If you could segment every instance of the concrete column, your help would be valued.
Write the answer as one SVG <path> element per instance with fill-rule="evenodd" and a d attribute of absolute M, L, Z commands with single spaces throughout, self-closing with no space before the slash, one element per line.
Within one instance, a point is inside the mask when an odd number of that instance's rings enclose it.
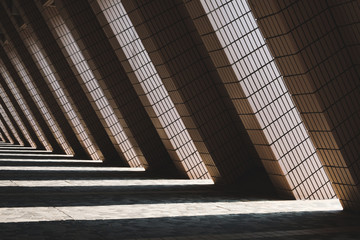
<path fill-rule="evenodd" d="M 0 121 L 1 121 L 3 126 L 3 130 L 12 144 L 21 145 L 16 137 L 16 133 L 10 128 L 9 123 L 5 120 L 7 120 L 1 112 L 0 110 Z"/>
<path fill-rule="evenodd" d="M 249 0 L 250 4 L 258 23 L 285 80 L 287 86 L 293 98 L 330 179 L 337 195 L 345 209 L 355 209 L 360 210 L 360 150 L 359 146 L 360 142 L 360 84 L 359 53 L 360 39 L 359 30 L 360 10 L 359 1 L 265 1 L 259 1 Z"/>
<path fill-rule="evenodd" d="M 79 119 L 83 128 L 86 133 L 89 144 L 88 144 L 92 158 L 104 160 L 108 162 L 113 162 L 122 165 L 127 165 L 118 160 L 121 159 L 118 153 L 102 125 L 100 120 L 97 116 L 97 114 L 92 105 L 95 104 L 90 102 L 80 84 L 81 79 L 76 69 L 67 62 L 68 55 L 63 47 L 61 42 L 53 31 L 52 27 L 47 25 L 45 20 L 42 15 L 43 10 L 41 5 L 37 6 L 34 2 L 26 3 L 26 7 L 22 4 L 22 9 L 33 28 L 34 34 L 38 39 L 42 47 L 44 52 L 48 57 L 49 65 L 51 65 L 52 70 L 55 75 L 58 82 L 64 91 L 67 98 Z M 31 11 L 26 10 L 31 9 Z"/>
<path fill-rule="evenodd" d="M 32 140 L 33 144 L 32 146 L 38 148 L 36 149 L 44 150 L 45 146 L 42 144 L 37 135 L 31 124 L 24 113 L 15 97 L 13 95 L 10 89 L 6 83 L 4 78 L 3 78 L 1 74 L 0 75 L 0 86 L 3 88 L 4 92 L 13 106 L 18 115 L 21 122 L 23 123 L 24 127 L 28 133 L 31 140 Z"/>
<path fill-rule="evenodd" d="M 333 198 L 335 194 L 327 177 L 322 165 L 315 152 L 315 148 L 312 143 L 304 125 L 281 76 L 251 12 L 246 0 L 236 0 L 225 3 L 215 2 L 206 2 L 198 0 L 184 0 L 187 8 L 216 68 L 236 110 L 245 127 L 268 174 L 279 194 L 286 198 L 307 199 L 323 199 Z"/>
<path fill-rule="evenodd" d="M 231 182 L 238 178 L 248 170 L 260 165 L 259 158 L 241 122 L 238 117 L 218 74 L 182 1 L 167 1 L 124 1 L 123 4 L 153 63 L 179 113 L 205 164 L 215 182 Z"/>
<path fill-rule="evenodd" d="M 2 119 L 1 118 L 0 116 L 0 128 L 4 137 L 6 142 L 9 143 L 14 144 L 13 138 L 12 140 L 10 133 L 11 134 L 7 129 L 7 128 L 4 123 Z"/>
<path fill-rule="evenodd" d="M 9 72 L 9 76 L 15 85 L 16 88 L 19 92 L 24 103 L 31 114 L 35 121 L 31 124 L 36 124 L 37 132 L 38 130 L 38 135 L 41 135 L 43 139 L 43 143 L 47 149 L 47 150 L 51 150 L 57 153 L 63 153 L 63 150 L 58 143 L 52 133 L 50 129 L 31 96 L 21 79 L 17 71 L 12 64 L 3 47 L 0 50 L 0 57 L 2 60 L 4 65 Z"/>
<path fill-rule="evenodd" d="M 45 81 L 33 59 L 31 54 L 29 52 L 29 47 L 24 44 L 24 34 L 22 39 L 18 31 L 20 26 L 15 26 L 18 24 L 14 18 L 11 15 L 8 10 L 4 11 L 6 6 L 3 5 L 3 11 L 1 11 L 3 15 L 2 20 L 3 27 L 14 45 L 20 61 L 22 61 L 29 74 L 29 81 L 34 85 L 36 93 L 32 93 L 33 97 L 38 96 L 39 99 L 35 101 L 39 108 L 42 108 L 40 112 L 43 116 L 50 128 L 56 140 L 66 153 L 75 155 L 75 151 L 80 154 L 80 158 L 86 155 L 82 147 L 76 137 L 69 123 L 65 117 L 54 97 L 48 85 Z"/>
<path fill-rule="evenodd" d="M 6 105 L 3 99 L 0 96 L 0 104 L 3 108 L 5 112 L 5 113 L 9 119 L 14 128 L 17 133 L 17 134 L 20 139 L 21 140 L 17 142 L 22 142 L 24 146 L 30 146 L 29 142 L 28 141 L 21 130 L 17 122 L 17 120 L 16 122 L 13 115 L 10 111 Z"/>
<path fill-rule="evenodd" d="M 87 60 L 107 99 L 122 127 L 142 165 L 155 171 L 169 171 L 169 167 L 173 167 L 169 156 L 160 139 L 130 81 L 120 63 L 92 9 L 89 2 L 85 1 L 59 2 L 56 5 L 67 25 L 71 30 L 74 36 L 79 36 L 75 39 L 84 55 L 87 56 Z M 127 158 L 130 165 L 132 160 Z"/>

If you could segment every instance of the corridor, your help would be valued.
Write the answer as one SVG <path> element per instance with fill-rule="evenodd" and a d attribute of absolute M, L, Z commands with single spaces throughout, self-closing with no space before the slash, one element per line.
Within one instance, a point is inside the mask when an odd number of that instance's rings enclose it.
<path fill-rule="evenodd" d="M 155 239 L 171 240 L 180 239 L 329 239 L 360 239 L 360 215 L 343 212 L 338 200 L 294 201 L 276 199 L 268 195 L 255 194 L 251 196 L 242 194 L 240 189 L 215 187 L 210 180 L 162 179 L 147 175 L 142 168 L 104 167 L 99 161 L 79 160 L 63 155 L 57 155 L 44 151 L 2 143 L 0 144 L 0 234 L 2 240 L 11 239 Z"/>

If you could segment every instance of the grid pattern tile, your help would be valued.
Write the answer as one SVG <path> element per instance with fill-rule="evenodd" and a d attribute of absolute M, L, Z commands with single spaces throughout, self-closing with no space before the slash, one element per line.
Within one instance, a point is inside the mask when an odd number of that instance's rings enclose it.
<path fill-rule="evenodd" d="M 360 119 L 360 89 L 358 60 L 359 48 L 359 1 L 269 1 L 265 3 L 258 1 L 250 1 L 260 27 L 267 41 L 287 85 L 306 125 L 323 164 L 332 182 L 336 193 L 345 208 L 360 209 L 359 174 L 360 170 L 359 147 L 360 131 L 359 127 Z"/>
<path fill-rule="evenodd" d="M 99 85 L 99 84 L 72 35 L 56 8 L 46 8 L 44 13 L 49 16 L 48 20 L 57 34 L 69 56 L 74 66 L 82 79 L 83 83 L 96 106 L 110 136 L 112 135 L 124 156 L 130 166 L 135 167 L 140 166 L 140 162 L 134 150 L 134 149 L 120 124 L 113 110 Z"/>
<path fill-rule="evenodd" d="M 45 103 L 34 84 L 32 79 L 24 65 L 19 58 L 12 45 L 9 42 L 4 48 L 8 55 L 10 60 L 17 71 L 28 91 L 38 107 L 45 119 L 50 128 L 51 129 L 60 145 L 66 154 L 72 155 L 74 154 L 71 148 L 66 141 L 63 136 L 61 132 L 50 113 Z"/>
<path fill-rule="evenodd" d="M 332 198 L 335 194 L 327 177 L 304 126 L 281 76 L 256 23 L 246 0 L 214 1 L 192 0 L 185 1 L 213 61 L 241 118 L 262 161 L 272 181 L 279 192 L 286 196 L 298 199 L 314 199 Z"/>
<path fill-rule="evenodd" d="M 39 65 L 44 77 L 52 88 L 52 89 L 57 97 L 59 102 L 64 110 L 77 133 L 85 147 L 92 159 L 96 160 L 100 158 L 99 157 L 93 144 L 89 138 L 82 125 L 76 113 L 73 108 L 69 102 L 67 97 L 64 92 L 50 66 L 48 61 L 45 57 L 42 50 L 39 47 L 39 43 L 34 41 L 36 40 L 33 37 L 33 32 L 30 26 L 26 26 L 28 27 L 22 31 L 24 42 L 27 47 L 30 51 L 37 63 Z"/>
<path fill-rule="evenodd" d="M 35 120 L 33 116 L 18 89 L 13 81 L 4 65 L 4 64 L 1 59 L 0 62 L 0 72 L 11 92 L 15 98 L 18 104 L 21 108 L 26 117 L 30 123 L 36 134 L 38 138 L 41 142 L 45 148 L 47 150 L 51 151 L 52 147 L 49 145 L 36 121 Z"/>
<path fill-rule="evenodd" d="M 132 74 L 135 88 L 140 96 L 143 96 L 143 103 L 148 111 L 149 116 L 153 116 L 152 120 L 162 138 L 167 149 L 171 154 L 175 164 L 180 171 L 185 171 L 188 177 L 193 179 L 208 178 L 210 177 L 206 168 L 182 120 L 160 78 L 129 18 L 120 0 L 114 0 L 110 1 L 97 1 L 105 17 L 119 44 L 124 55 L 123 61 L 127 61 L 130 66 L 129 72 Z"/>
<path fill-rule="evenodd" d="M 9 143 L 14 144 L 14 142 L 6 128 L 2 120 L 0 118 L 0 127 L 4 133 L 7 138 L 9 142 Z"/>
<path fill-rule="evenodd" d="M 14 137 L 20 145 L 24 146 L 24 142 L 23 142 L 14 126 L 10 120 L 9 116 L 8 115 L 5 111 L 5 110 L 1 104 L 0 105 L 0 113 L 2 116 L 2 117 L 7 124 L 8 124 L 9 128 L 11 131 Z"/>
<path fill-rule="evenodd" d="M 0 86 L 0 96 L 4 104 L 11 114 L 15 121 L 18 125 L 21 131 L 31 147 L 36 148 L 36 144 L 35 143 L 30 136 L 28 130 L 27 130 L 19 116 L 19 115 L 15 109 L 13 104 L 10 100 L 8 96 L 2 86 Z"/>
<path fill-rule="evenodd" d="M 244 130 L 241 121 L 236 119 L 236 112 L 230 101 L 218 74 L 184 5 L 183 1 L 140 1 L 132 2 L 124 1 L 123 4 L 131 20 L 171 98 L 198 150 L 210 174 L 215 182 L 230 182 L 242 175 L 245 171 L 259 165 L 258 157 L 248 136 Z"/>

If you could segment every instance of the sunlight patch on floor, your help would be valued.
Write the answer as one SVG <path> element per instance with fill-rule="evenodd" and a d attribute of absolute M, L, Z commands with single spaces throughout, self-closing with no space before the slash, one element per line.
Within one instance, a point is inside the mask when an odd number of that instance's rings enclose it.
<path fill-rule="evenodd" d="M 340 211 L 342 208 L 337 198 L 330 200 L 300 200 L 264 201 L 248 201 L 220 202 L 172 203 L 150 204 L 111 205 L 103 206 L 74 206 L 52 207 L 28 207 L 0 208 L 0 222 L 21 222 L 44 221 L 77 220 L 109 220 L 130 219 L 153 218 L 176 217 L 205 216 L 241 214 L 263 214 L 280 213 L 303 212 L 328 211 Z"/>

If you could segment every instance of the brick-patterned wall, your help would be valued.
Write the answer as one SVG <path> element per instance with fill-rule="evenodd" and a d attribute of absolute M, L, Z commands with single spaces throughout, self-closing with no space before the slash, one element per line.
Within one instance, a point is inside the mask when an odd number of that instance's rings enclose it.
<path fill-rule="evenodd" d="M 218 74 L 182 1 L 123 1 L 124 6 L 155 67 L 179 113 L 205 164 L 215 182 L 222 181 L 229 182 L 239 177 L 245 172 L 258 164 L 259 160 L 254 148 L 240 121 L 237 116 Z"/>
<path fill-rule="evenodd" d="M 278 1 L 274 0 L 265 2 L 249 0 L 251 6 L 261 30 L 273 54 L 286 83 L 317 150 L 319 156 L 327 172 L 336 193 L 345 209 L 360 209 L 360 199 L 359 182 L 360 170 L 359 151 L 360 135 L 360 105 L 359 56 L 359 1 Z"/>
<path fill-rule="evenodd" d="M 129 166 L 117 143 L 115 138 L 111 131 L 111 128 L 121 132 L 121 129 L 117 127 L 112 118 L 112 114 L 108 107 L 107 101 L 97 83 L 92 81 L 93 76 L 84 58 L 65 23 L 55 8 L 44 8 L 40 3 L 36 3 L 36 8 L 40 11 L 53 35 L 57 43 L 60 47 L 62 54 L 57 53 L 57 57 L 61 57 L 61 64 L 57 64 L 55 60 L 53 63 L 59 69 L 66 69 L 67 73 L 72 76 L 71 81 L 69 79 L 65 80 L 65 75 L 62 76 L 62 80 L 77 106 L 79 111 L 81 111 L 82 119 L 88 124 L 86 124 L 91 133 L 91 136 L 98 146 L 97 153 L 100 159 L 110 163 Z M 63 61 L 65 56 L 66 63 Z M 59 75 L 61 71 L 57 71 Z M 69 67 L 71 71 L 69 73 Z"/>
<path fill-rule="evenodd" d="M 25 107 L 26 106 L 21 106 L 21 102 L 22 100 L 14 95 L 13 94 L 4 77 L 9 77 L 7 72 L 6 72 L 2 70 L 6 70 L 1 66 L 2 62 L 0 59 L 0 86 L 3 91 L 2 93 L 1 91 L 1 96 L 5 103 L 10 103 L 13 107 L 19 118 L 18 122 L 23 124 L 23 130 L 27 132 L 29 135 L 30 142 L 32 143 L 31 146 L 38 149 L 45 149 L 45 144 L 44 146 L 37 135 L 37 132 L 35 128 L 31 123 L 31 118 L 26 115 Z M 11 107 L 9 104 L 8 108 L 11 109 Z"/>
<path fill-rule="evenodd" d="M 112 50 L 116 54 L 128 77 L 131 82 L 131 88 L 135 90 L 146 110 L 146 113 L 151 120 L 151 124 L 155 127 L 158 135 L 161 136 L 161 140 L 178 170 L 182 175 L 187 176 L 192 179 L 207 178 L 211 178 L 184 124 L 160 78 L 129 18 L 120 0 L 113 1 L 91 1 L 91 4 L 111 44 Z"/>
<path fill-rule="evenodd" d="M 194 0 L 185 0 L 186 6 L 218 71 L 230 97 L 255 147 L 270 178 L 280 194 L 286 197 L 300 199 L 325 199 L 334 197 L 335 193 L 332 189 L 330 182 L 317 156 L 313 145 L 288 92 L 281 75 L 260 32 L 246 0 L 237 0 L 217 2 Z"/>
<path fill-rule="evenodd" d="M 123 141 L 128 144 L 123 151 L 128 154 L 126 148 L 132 148 L 142 166 L 149 168 L 153 171 L 165 171 L 166 168 L 173 167 L 169 156 L 153 126 L 138 96 L 120 63 L 90 5 L 87 0 L 79 0 L 68 2 L 59 2 L 57 6 L 66 22 L 69 27 L 76 36 L 75 40 L 86 58 L 104 94 L 109 101 L 109 106 L 111 106 L 117 119 L 123 130 Z M 131 156 L 127 156 L 130 165 L 136 166 L 138 165 Z"/>
<path fill-rule="evenodd" d="M 50 130 L 49 134 L 54 137 L 55 140 L 60 149 L 59 150 L 71 155 L 73 151 L 71 147 L 65 139 L 63 134 L 60 129 L 57 122 L 55 121 L 54 116 L 50 113 L 49 108 L 39 90 L 35 84 L 34 79 L 39 80 L 30 75 L 29 69 L 22 60 L 21 57 L 25 52 L 21 51 L 21 54 L 15 49 L 12 43 L 8 42 L 4 47 L 5 51 L 9 58 L 10 62 L 14 67 L 16 69 L 17 73 L 20 78 L 15 80 L 17 80 L 19 84 L 23 84 L 24 88 L 32 99 L 35 105 L 39 110 L 39 115 L 40 113 Z M 28 65 L 29 63 L 27 60 L 26 62 Z M 54 142 L 52 145 L 56 144 Z"/>
<path fill-rule="evenodd" d="M 15 141 L 13 140 L 13 136 L 8 127 L 4 121 L 4 120 L 1 115 L 0 118 L 0 127 L 6 138 L 6 140 L 8 143 L 15 144 Z"/>
<path fill-rule="evenodd" d="M 6 107 L 4 103 L 1 100 L 0 102 L 0 113 L 2 116 L 2 117 L 9 127 L 14 136 L 17 143 L 18 144 L 22 146 L 26 145 L 24 143 L 23 137 L 22 139 L 21 134 L 21 133 L 17 127 L 17 125 L 15 121 L 9 111 Z"/>
<path fill-rule="evenodd" d="M 36 148 L 36 144 L 35 143 L 31 138 L 28 131 L 24 125 L 24 124 L 19 116 L 18 112 L 15 109 L 14 105 L 10 100 L 8 96 L 2 86 L 0 84 L 0 105 L 1 103 L 5 107 L 5 111 L 7 111 L 8 115 L 11 116 L 12 120 L 11 120 L 19 133 L 24 142 L 24 146 L 30 146 L 34 148 Z"/>
<path fill-rule="evenodd" d="M 0 72 L 2 76 L 5 81 L 4 85 L 7 85 L 8 89 L 7 93 L 8 95 L 12 94 L 16 100 L 22 111 L 28 120 L 31 126 L 45 149 L 50 151 L 61 152 L 60 146 L 57 143 L 50 131 L 46 123 L 32 99 L 30 95 L 27 91 L 25 87 L 22 83 L 18 74 L 14 67 L 11 63 L 3 48 L 0 48 Z"/>

